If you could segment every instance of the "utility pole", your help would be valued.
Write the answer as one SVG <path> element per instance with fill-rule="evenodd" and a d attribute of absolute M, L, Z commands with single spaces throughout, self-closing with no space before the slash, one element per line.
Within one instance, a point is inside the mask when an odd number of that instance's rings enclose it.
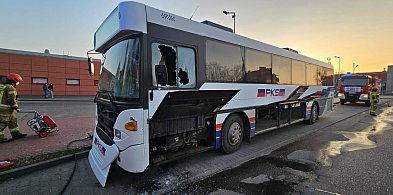
<path fill-rule="evenodd" d="M 353 72 L 351 73 L 355 73 L 355 68 L 359 66 L 360 65 L 355 65 L 355 63 L 353 63 Z"/>

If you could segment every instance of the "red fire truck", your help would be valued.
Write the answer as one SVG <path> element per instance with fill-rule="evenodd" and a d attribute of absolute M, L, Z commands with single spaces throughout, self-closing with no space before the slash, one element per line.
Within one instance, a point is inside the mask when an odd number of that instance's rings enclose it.
<path fill-rule="evenodd" d="M 338 96 L 340 99 L 340 104 L 344 104 L 349 101 L 351 103 L 355 103 L 359 101 L 365 102 L 365 103 L 368 107 L 370 104 L 369 93 L 371 92 L 371 88 L 375 85 L 378 89 L 378 92 L 380 92 L 381 82 L 381 80 L 376 77 L 373 77 L 369 75 L 361 74 L 344 74 L 340 79 L 340 86 Z"/>

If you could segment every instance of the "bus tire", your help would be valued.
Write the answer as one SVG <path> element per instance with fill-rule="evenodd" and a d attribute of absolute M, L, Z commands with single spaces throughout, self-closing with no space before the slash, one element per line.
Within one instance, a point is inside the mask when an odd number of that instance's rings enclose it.
<path fill-rule="evenodd" d="M 311 125 L 315 123 L 318 118 L 318 105 L 315 103 L 313 103 L 312 106 L 310 115 L 311 115 L 309 120 L 307 120 L 307 124 Z"/>
<path fill-rule="evenodd" d="M 229 117 L 225 122 L 223 126 L 221 138 L 221 146 L 222 152 L 227 154 L 232 153 L 238 150 L 239 149 L 243 139 L 244 132 L 244 128 L 243 121 L 239 115 L 234 114 Z"/>
<path fill-rule="evenodd" d="M 370 101 L 366 101 L 365 104 L 368 108 L 371 104 L 371 102 Z"/>
<path fill-rule="evenodd" d="M 344 105 L 346 102 L 346 100 L 341 99 L 340 102 L 341 105 Z"/>

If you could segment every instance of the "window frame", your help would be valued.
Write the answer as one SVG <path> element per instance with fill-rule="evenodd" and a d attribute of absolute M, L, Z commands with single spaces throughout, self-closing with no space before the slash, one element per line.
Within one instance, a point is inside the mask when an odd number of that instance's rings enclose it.
<path fill-rule="evenodd" d="M 148 56 L 147 54 L 149 64 L 147 66 L 150 68 L 147 68 L 149 77 L 152 78 L 150 80 L 150 84 L 153 88 L 157 88 L 157 84 L 153 82 L 155 81 L 156 82 L 153 74 L 154 70 L 153 59 L 153 44 L 160 44 L 168 46 L 174 47 L 176 52 L 176 86 L 160 86 L 162 87 L 181 90 L 194 89 L 198 87 L 198 71 L 199 73 L 198 64 L 198 51 L 195 46 L 189 44 L 185 44 L 176 42 L 171 42 L 155 38 L 149 41 L 147 46 L 148 50 Z M 178 48 L 180 47 L 190 49 L 194 52 L 194 75 L 195 79 L 194 86 L 192 87 L 179 87 L 178 68 Z M 188 74 L 188 75 L 190 79 L 190 74 Z"/>
<path fill-rule="evenodd" d="M 239 45 L 232 43 L 227 42 L 219 40 L 211 39 L 207 39 L 205 42 L 205 73 L 204 71 L 205 76 L 205 80 L 206 82 L 225 83 L 244 83 L 245 76 L 246 70 L 246 61 L 245 46 Z M 238 47 L 240 50 L 240 56 L 242 72 L 242 76 L 240 80 L 236 81 L 218 81 L 217 79 L 213 80 L 208 80 L 207 75 L 207 67 L 208 61 L 207 53 L 209 53 L 207 45 L 208 45 L 208 42 L 211 42 L 215 44 L 219 44 L 234 47 Z M 229 66 L 225 66 L 223 67 L 227 67 Z"/>
<path fill-rule="evenodd" d="M 46 77 L 32 77 L 32 84 L 43 84 L 48 83 L 48 78 Z M 47 81 L 45 82 L 35 82 L 35 79 L 42 79 Z"/>
<path fill-rule="evenodd" d="M 272 54 L 272 80 L 272 84 L 285 85 L 292 85 L 292 58 L 287 57 L 275 54 Z M 289 60 L 289 74 L 288 72 L 289 78 L 285 79 L 289 81 L 289 83 L 288 83 L 281 81 L 280 81 L 280 77 L 278 77 L 279 81 L 280 82 L 273 82 L 274 81 L 273 76 L 275 74 L 274 69 L 275 65 L 274 60 L 276 56 L 276 59 L 281 59 L 287 61 Z M 280 69 L 282 68 L 281 66 Z M 280 76 L 279 74 L 278 76 Z"/>
<path fill-rule="evenodd" d="M 75 86 L 80 86 L 80 79 L 66 79 L 66 85 Z M 78 84 L 71 84 L 67 82 L 70 81 L 78 81 Z"/>

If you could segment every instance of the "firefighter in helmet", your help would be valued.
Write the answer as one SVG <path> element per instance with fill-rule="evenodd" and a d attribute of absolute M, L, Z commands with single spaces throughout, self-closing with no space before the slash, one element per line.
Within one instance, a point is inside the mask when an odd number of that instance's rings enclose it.
<path fill-rule="evenodd" d="M 376 105 L 379 101 L 379 97 L 378 88 L 375 86 L 373 86 L 371 90 L 369 98 L 370 100 L 370 115 L 376 116 L 376 109 L 377 109 Z"/>
<path fill-rule="evenodd" d="M 10 73 L 4 82 L 0 84 L 0 139 L 0 143 L 8 141 L 4 136 L 3 130 L 8 127 L 11 133 L 13 139 L 17 139 L 25 137 L 28 134 L 23 134 L 19 132 L 19 128 L 17 122 L 16 113 L 19 109 L 17 99 L 17 94 L 16 87 L 20 81 L 23 81 L 22 77 L 18 74 L 14 73 Z"/>

